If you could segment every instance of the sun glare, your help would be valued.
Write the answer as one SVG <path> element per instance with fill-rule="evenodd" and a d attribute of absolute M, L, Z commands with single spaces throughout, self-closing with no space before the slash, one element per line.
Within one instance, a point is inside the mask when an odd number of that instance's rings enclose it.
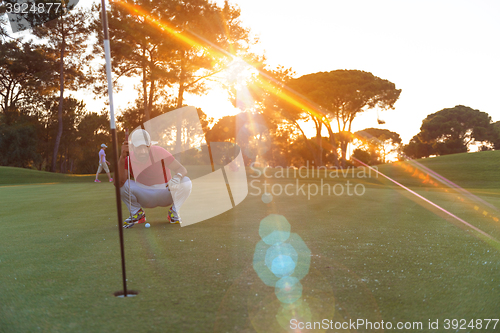
<path fill-rule="evenodd" d="M 252 77 L 258 74 L 258 71 L 239 57 L 234 57 L 233 61 L 230 63 L 225 71 L 223 76 L 228 83 L 236 84 L 238 86 L 245 86 L 249 82 Z"/>
<path fill-rule="evenodd" d="M 216 121 L 221 118 L 225 116 L 231 116 L 237 114 L 242 111 L 234 107 L 230 102 L 228 94 L 221 88 L 213 87 L 206 93 L 202 95 L 192 95 L 188 94 L 185 99 L 186 100 L 186 104 L 195 106 L 201 108 L 203 112 Z"/>
<path fill-rule="evenodd" d="M 254 110 L 255 104 L 247 87 L 253 75 L 261 74 L 264 79 L 254 81 L 262 89 L 296 107 L 298 107 L 311 114 L 317 117 L 324 117 L 323 113 L 317 105 L 303 96 L 284 86 L 273 78 L 259 71 L 241 59 L 220 48 L 196 34 L 176 31 L 167 23 L 161 21 L 152 16 L 137 6 L 133 6 L 118 0 L 116 2 L 133 13 L 142 16 L 149 24 L 169 33 L 184 43 L 191 46 L 204 49 L 214 57 L 217 58 L 230 56 L 233 60 L 225 70 L 219 74 L 221 79 L 226 81 L 225 84 L 235 88 L 235 93 L 236 110 L 245 111 L 249 111 Z M 204 96 L 203 108 L 213 114 L 214 118 L 226 115 L 230 115 L 230 110 L 219 108 L 220 102 L 208 102 L 208 97 Z"/>
<path fill-rule="evenodd" d="M 254 102 L 252 97 L 248 90 L 247 85 L 251 84 L 252 78 L 258 74 L 257 70 L 240 58 L 234 57 L 233 61 L 228 65 L 226 69 L 216 76 L 218 81 L 224 86 L 234 87 L 236 107 L 230 102 L 228 93 L 223 88 L 216 85 L 212 86 L 208 92 L 201 96 L 190 95 L 186 99 L 190 104 L 202 107 L 202 109 L 208 116 L 217 120 L 225 116 L 235 115 L 243 111 L 247 111 L 253 109 Z"/>

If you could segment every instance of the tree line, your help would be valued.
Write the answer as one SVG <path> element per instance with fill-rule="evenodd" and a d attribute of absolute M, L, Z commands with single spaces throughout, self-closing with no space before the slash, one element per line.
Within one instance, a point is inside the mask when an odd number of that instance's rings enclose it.
<path fill-rule="evenodd" d="M 486 112 L 482 112 L 463 105 L 458 105 L 452 108 L 446 108 L 429 115 L 423 120 L 420 132 L 411 139 L 409 143 L 403 148 L 404 153 L 413 158 L 417 158 L 428 157 L 432 155 L 443 155 L 468 152 L 472 144 L 480 143 L 479 150 L 483 151 L 487 150 L 500 149 L 500 121 L 493 123 L 491 118 Z"/>
<path fill-rule="evenodd" d="M 421 130 L 407 145 L 402 145 L 400 135 L 385 129 L 369 128 L 352 134 L 352 124 L 357 115 L 370 109 L 392 110 L 401 93 L 394 83 L 364 71 L 354 70 L 339 70 L 309 74 L 296 78 L 292 68 L 267 66 L 265 57 L 252 53 L 250 48 L 258 42 L 240 20 L 240 9 L 226 2 L 221 6 L 205 0 L 128 0 L 112 3 L 108 13 L 113 74 L 116 88 L 120 89 L 121 77 L 136 78 L 137 98 L 134 105 L 122 111 L 118 118 L 118 128 L 135 128 L 145 121 L 184 105 L 185 93 L 205 94 L 214 80 L 227 87 L 228 97 L 239 107 L 241 83 L 236 80 L 222 80 L 219 75 L 239 61 L 250 64 L 259 71 L 246 80 L 245 92 L 252 102 L 245 107 L 252 111 L 214 121 L 199 110 L 207 141 L 229 141 L 241 146 L 247 163 L 258 161 L 271 165 L 301 165 L 311 160 L 317 165 L 344 167 L 351 163 L 347 144 L 355 144 L 353 156 L 368 164 L 385 163 L 391 153 L 403 153 L 413 158 L 467 151 L 472 142 L 483 141 L 482 149 L 497 149 L 500 145 L 500 128 L 486 113 L 463 106 L 441 110 L 424 119 Z M 5 20 L 0 22 L 0 152 L 0 164 L 57 172 L 94 173 L 99 145 L 109 141 L 109 119 L 106 111 L 88 112 L 83 101 L 75 99 L 73 92 L 85 89 L 100 97 L 106 97 L 106 79 L 103 61 L 103 40 L 99 4 L 89 9 L 75 9 L 31 29 L 32 40 L 14 39 L 6 33 Z M 316 135 L 310 139 L 305 135 L 304 120 L 314 125 Z M 5 5 L 1 5 L 0 14 L 5 11 Z"/>

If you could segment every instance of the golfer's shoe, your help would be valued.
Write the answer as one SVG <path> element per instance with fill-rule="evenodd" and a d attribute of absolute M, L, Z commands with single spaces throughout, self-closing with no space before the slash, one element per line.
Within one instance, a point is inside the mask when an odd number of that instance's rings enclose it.
<path fill-rule="evenodd" d="M 95 178 L 94 182 L 102 182 L 100 180 L 96 179 Z"/>
<path fill-rule="evenodd" d="M 113 182 L 113 178 L 112 178 L 108 180 L 110 181 L 108 182 Z"/>
<path fill-rule="evenodd" d="M 142 208 L 139 211 L 132 215 L 124 221 L 123 228 L 129 228 L 133 227 L 133 225 L 138 223 L 142 223 L 146 222 L 146 218 L 145 213 Z"/>
<path fill-rule="evenodd" d="M 177 224 L 181 223 L 181 220 L 178 214 L 170 207 L 168 211 L 168 216 L 167 214 L 168 221 L 172 224 Z"/>

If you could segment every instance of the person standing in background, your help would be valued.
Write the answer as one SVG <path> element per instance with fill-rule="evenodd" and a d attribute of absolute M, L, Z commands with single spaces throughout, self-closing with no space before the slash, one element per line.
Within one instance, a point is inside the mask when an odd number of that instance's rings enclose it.
<path fill-rule="evenodd" d="M 99 173 L 104 169 L 109 179 L 109 182 L 113 182 L 113 180 L 110 175 L 109 167 L 107 166 L 111 164 L 106 160 L 105 148 L 107 148 L 106 144 L 101 144 L 101 149 L 99 152 L 99 166 L 96 174 L 96 178 L 94 182 L 101 182 L 98 178 Z"/>

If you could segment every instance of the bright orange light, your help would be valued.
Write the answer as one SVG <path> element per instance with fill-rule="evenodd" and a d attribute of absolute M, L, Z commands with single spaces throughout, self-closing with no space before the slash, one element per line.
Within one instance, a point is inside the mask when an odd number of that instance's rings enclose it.
<path fill-rule="evenodd" d="M 138 6 L 131 5 L 119 0 L 113 2 L 126 9 L 131 13 L 142 16 L 147 23 L 169 33 L 176 38 L 192 47 L 202 48 L 214 58 L 230 57 L 235 59 L 235 56 L 203 38 L 189 31 L 179 31 L 166 23 L 159 20 L 143 10 Z M 257 80 L 255 83 L 265 90 L 292 105 L 320 119 L 325 117 L 324 113 L 320 109 L 320 108 L 306 98 L 295 92 L 254 67 L 254 69 L 260 73 L 265 80 Z"/>
<path fill-rule="evenodd" d="M 252 66 L 247 63 L 242 59 L 238 57 L 234 57 L 231 63 L 227 67 L 225 71 L 225 78 L 230 82 L 236 82 L 237 86 L 246 86 L 250 79 L 259 72 Z"/>
<path fill-rule="evenodd" d="M 180 31 L 166 23 L 159 20 L 140 8 L 139 6 L 129 4 L 123 1 L 119 0 L 115 0 L 114 3 L 120 5 L 131 13 L 139 16 L 143 17 L 145 21 L 154 26 L 170 34 L 174 37 L 187 44 L 190 46 L 206 50 L 212 56 L 216 58 L 220 58 L 226 56 L 231 56 L 230 54 L 222 50 L 218 51 L 207 47 L 196 39 L 199 39 L 208 44 L 216 46 L 201 37 L 189 32 L 185 31 Z"/>

